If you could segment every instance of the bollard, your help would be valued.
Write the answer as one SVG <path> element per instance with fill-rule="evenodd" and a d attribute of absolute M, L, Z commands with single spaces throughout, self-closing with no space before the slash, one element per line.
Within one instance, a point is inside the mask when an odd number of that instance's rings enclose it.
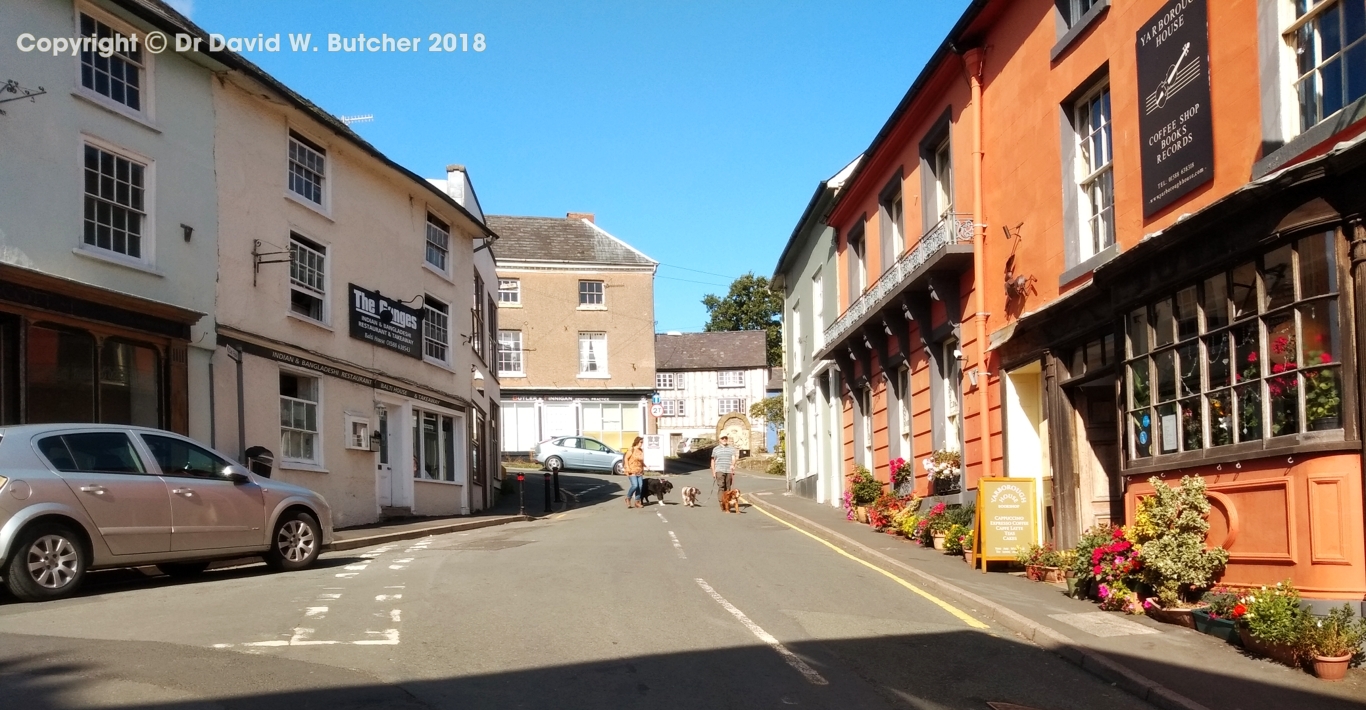
<path fill-rule="evenodd" d="M 552 512 L 551 492 L 551 472 L 545 472 L 544 477 L 544 512 L 548 513 Z"/>
<path fill-rule="evenodd" d="M 560 484 L 558 474 L 558 468 L 552 472 L 554 492 L 554 502 L 558 503 L 562 502 Z"/>
<path fill-rule="evenodd" d="M 526 515 L 524 492 L 524 474 L 519 471 L 516 478 L 518 484 L 519 502 L 520 514 L 524 516 Z"/>

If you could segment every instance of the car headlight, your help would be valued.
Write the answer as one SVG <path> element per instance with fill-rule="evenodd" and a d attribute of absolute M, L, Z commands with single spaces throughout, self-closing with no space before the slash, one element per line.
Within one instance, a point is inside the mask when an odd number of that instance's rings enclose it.
<path fill-rule="evenodd" d="M 4 476 L 0 476 L 0 489 L 3 489 L 8 479 Z"/>

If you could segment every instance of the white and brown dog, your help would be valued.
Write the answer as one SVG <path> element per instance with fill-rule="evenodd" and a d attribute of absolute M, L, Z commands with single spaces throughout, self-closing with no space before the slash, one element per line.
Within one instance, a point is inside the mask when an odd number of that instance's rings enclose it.
<path fill-rule="evenodd" d="M 681 489 L 681 493 L 684 505 L 690 507 L 698 507 L 698 498 L 701 493 L 700 489 L 692 486 L 686 486 Z"/>

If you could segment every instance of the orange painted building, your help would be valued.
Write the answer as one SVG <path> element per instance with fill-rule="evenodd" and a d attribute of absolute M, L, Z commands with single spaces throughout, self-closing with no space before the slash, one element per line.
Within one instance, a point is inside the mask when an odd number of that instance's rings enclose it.
<path fill-rule="evenodd" d="M 1356 144 L 1366 122 L 1366 5 L 1360 0 L 1144 0 L 1114 5 L 1105 0 L 983 0 L 971 3 L 848 177 L 826 221 L 837 230 L 840 315 L 826 330 L 821 355 L 840 367 L 845 471 L 862 464 L 886 482 L 892 458 L 914 461 L 916 493 L 967 503 L 985 474 L 1035 479 L 1044 537 L 1066 546 L 1093 523 L 1126 521 L 1152 477 L 1204 476 L 1214 508 L 1210 541 L 1232 553 L 1224 582 L 1251 585 L 1291 578 L 1310 598 L 1362 600 L 1366 595 L 1358 328 L 1366 244 L 1359 217 L 1366 202 L 1366 148 Z M 963 471 L 958 480 L 930 481 L 919 461 L 943 449 L 962 451 Z"/>

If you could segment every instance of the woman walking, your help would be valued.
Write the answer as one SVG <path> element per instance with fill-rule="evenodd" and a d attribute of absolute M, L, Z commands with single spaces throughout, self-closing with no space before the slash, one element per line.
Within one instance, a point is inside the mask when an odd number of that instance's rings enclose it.
<path fill-rule="evenodd" d="M 637 436 L 632 443 L 624 461 L 624 470 L 628 477 L 629 485 L 626 500 L 628 508 L 636 508 L 643 507 L 641 501 L 643 497 L 643 474 L 644 468 L 643 437 Z"/>

